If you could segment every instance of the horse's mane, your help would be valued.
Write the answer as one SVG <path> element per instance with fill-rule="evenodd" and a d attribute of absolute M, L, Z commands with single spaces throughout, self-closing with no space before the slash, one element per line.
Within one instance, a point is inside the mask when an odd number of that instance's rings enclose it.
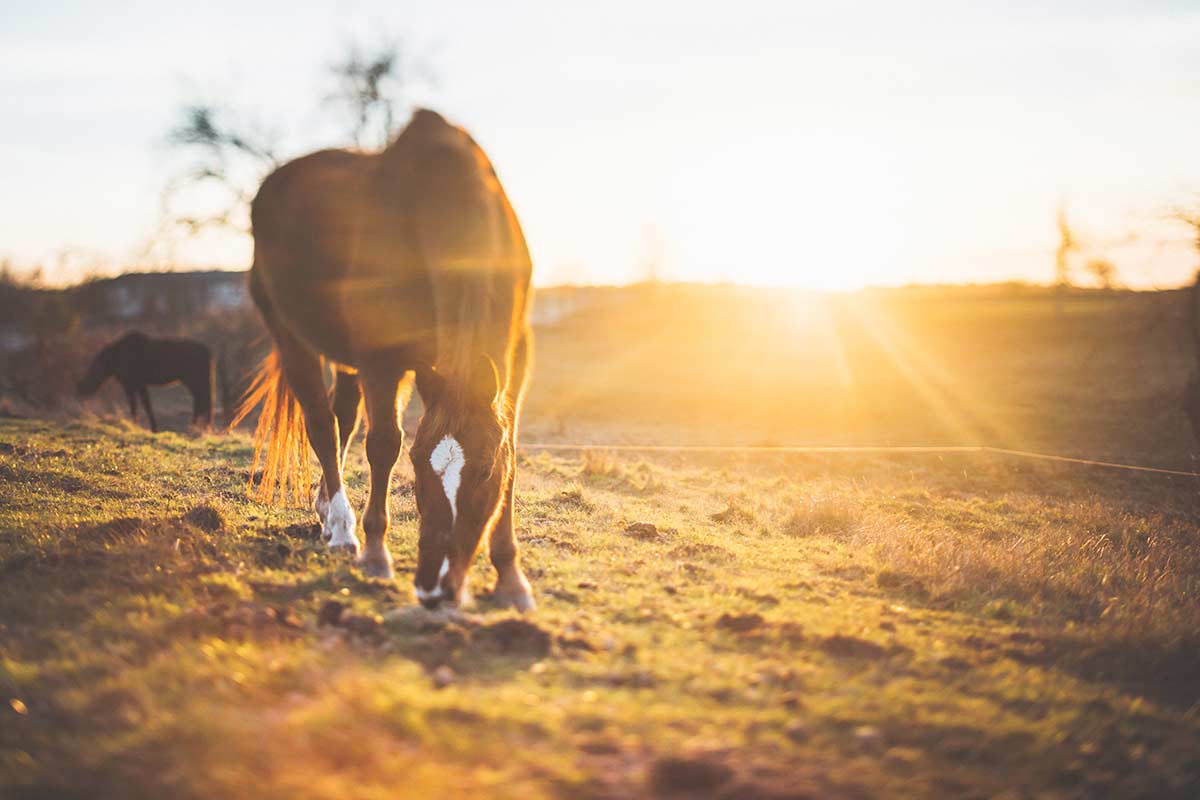
<path fill-rule="evenodd" d="M 530 258 L 519 224 L 486 156 L 466 132 L 446 122 L 434 112 L 418 110 L 409 126 L 384 154 L 384 159 L 412 159 L 412 187 L 417 217 L 417 239 L 430 276 L 438 320 L 437 371 L 446 380 L 434 419 L 449 433 L 465 415 L 473 415 L 484 400 L 499 430 L 508 428 L 512 411 L 503 400 L 511 373 L 514 346 L 525 320 L 530 271 Z"/>

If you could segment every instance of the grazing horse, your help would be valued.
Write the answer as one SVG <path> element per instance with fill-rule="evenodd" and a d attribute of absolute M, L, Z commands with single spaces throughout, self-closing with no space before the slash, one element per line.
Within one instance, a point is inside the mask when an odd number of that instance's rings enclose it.
<path fill-rule="evenodd" d="M 190 390 L 193 400 L 193 423 L 207 428 L 212 422 L 213 359 L 209 347 L 198 341 L 179 339 L 156 339 L 135 331 L 126 334 L 99 352 L 78 384 L 77 392 L 80 397 L 93 396 L 108 378 L 114 377 L 125 391 L 133 419 L 137 419 L 137 399 L 141 399 L 153 432 L 159 431 L 146 387 L 169 385 L 180 381 Z"/>
<path fill-rule="evenodd" d="M 316 455 L 323 476 L 313 502 L 329 546 L 354 552 L 366 574 L 390 579 L 394 573 L 386 539 L 391 474 L 404 442 L 399 421 L 414 382 L 426 408 L 410 450 L 420 522 L 415 591 L 424 606 L 465 602 L 468 571 L 483 538 L 497 575 L 494 599 L 524 611 L 534 606 L 531 588 L 521 569 L 514 532 L 514 476 L 517 423 L 533 346 L 527 320 L 531 262 L 521 227 L 487 157 L 470 136 L 434 112 L 419 109 L 399 136 L 381 153 L 324 150 L 287 163 L 265 179 L 252 205 L 254 252 L 250 292 L 276 344 L 235 415 L 234 424 L 261 404 L 255 439 L 255 472 L 262 463 L 259 497 L 265 501 L 307 490 L 308 444 Z M 341 474 L 348 444 L 358 424 L 360 408 L 366 413 L 370 491 L 363 517 L 365 543 L 361 550 Z M 333 389 L 326 393 L 323 361 L 334 368 Z"/>

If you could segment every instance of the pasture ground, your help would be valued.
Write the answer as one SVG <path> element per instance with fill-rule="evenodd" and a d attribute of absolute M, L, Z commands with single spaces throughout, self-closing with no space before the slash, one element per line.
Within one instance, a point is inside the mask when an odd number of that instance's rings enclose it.
<path fill-rule="evenodd" d="M 482 555 L 473 575 L 478 604 L 469 616 L 429 615 L 410 605 L 416 534 L 410 468 L 403 458 L 394 484 L 391 540 L 399 581 L 368 581 L 346 559 L 326 554 L 308 513 L 247 501 L 248 437 L 147 432 L 125 421 L 90 419 L 0 419 L 0 797 L 563 797 L 1195 797 L 1200 791 L 1200 500 L 1196 480 L 970 454 L 911 456 L 522 452 L 517 514 L 525 561 L 541 607 L 523 618 L 489 604 L 490 569 Z M 1179 341 L 1178 294 L 1100 297 L 1059 317 L 1045 297 L 817 310 L 804 323 L 760 297 L 757 307 L 673 303 L 657 339 L 637 314 L 597 307 L 544 334 L 525 439 L 941 444 L 986 443 L 1190 467 L 1194 455 L 1176 400 L 1191 357 Z M 361 509 L 366 475 L 359 447 L 347 472 L 352 501 Z"/>

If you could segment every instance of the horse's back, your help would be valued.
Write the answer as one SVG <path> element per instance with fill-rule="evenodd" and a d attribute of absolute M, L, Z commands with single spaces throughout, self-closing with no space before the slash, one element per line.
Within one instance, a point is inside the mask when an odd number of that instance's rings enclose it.
<path fill-rule="evenodd" d="M 427 287 L 406 221 L 406 208 L 378 200 L 378 156 L 342 151 L 321 151 L 286 164 L 265 180 L 251 211 L 256 251 L 251 279 L 270 304 L 269 313 L 319 353 L 352 367 L 362 353 L 414 345 L 410 327 L 428 312 Z M 394 325 L 405 321 L 402 331 Z"/>
<path fill-rule="evenodd" d="M 531 266 L 523 234 L 490 159 L 466 131 L 450 124 L 435 112 L 420 110 L 414 116 L 413 122 L 383 156 L 406 165 L 397 171 L 413 176 L 404 187 L 414 194 L 424 213 L 418 236 L 436 233 L 427 229 L 432 226 L 457 238 L 456 246 L 465 250 L 464 257 L 484 260 L 480 268 L 502 273 L 515 272 L 518 280 L 528 280 Z"/>
<path fill-rule="evenodd" d="M 380 154 L 366 154 L 335 150 L 323 151 L 287 163 L 265 180 L 251 210 L 256 249 L 251 281 L 266 310 L 314 350 L 350 367 L 363 355 L 381 351 L 402 351 L 407 358 L 432 359 L 436 347 L 435 266 L 429 262 L 434 237 L 427 236 L 431 214 L 441 213 L 433 227 L 460 230 L 483 226 L 490 236 L 458 236 L 464 255 L 489 260 L 489 268 L 505 273 L 501 279 L 529 283 L 528 254 L 518 226 L 489 161 L 468 134 L 431 111 L 418 111 L 394 142 Z"/>

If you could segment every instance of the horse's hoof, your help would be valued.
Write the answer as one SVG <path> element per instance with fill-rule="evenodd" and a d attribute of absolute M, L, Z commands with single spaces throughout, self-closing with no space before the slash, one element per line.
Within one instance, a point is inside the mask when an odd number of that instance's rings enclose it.
<path fill-rule="evenodd" d="M 344 555 L 358 559 L 360 552 L 360 547 L 357 538 L 350 542 L 335 543 L 331 541 L 328 545 L 329 551 L 334 554 Z"/>
<path fill-rule="evenodd" d="M 496 590 L 493 594 L 495 601 L 503 607 L 512 608 L 521 613 L 531 612 L 536 610 L 537 606 L 531 591 L 504 591 Z"/>
<path fill-rule="evenodd" d="M 513 608 L 522 613 L 536 610 L 536 605 L 530 584 L 522 573 L 518 570 L 499 577 L 493 593 L 493 598 L 495 602 L 503 607 Z"/>
<path fill-rule="evenodd" d="M 367 577 L 392 580 L 394 576 L 391 556 L 385 550 L 383 555 L 372 554 L 365 552 L 358 559 L 359 567 Z"/>

